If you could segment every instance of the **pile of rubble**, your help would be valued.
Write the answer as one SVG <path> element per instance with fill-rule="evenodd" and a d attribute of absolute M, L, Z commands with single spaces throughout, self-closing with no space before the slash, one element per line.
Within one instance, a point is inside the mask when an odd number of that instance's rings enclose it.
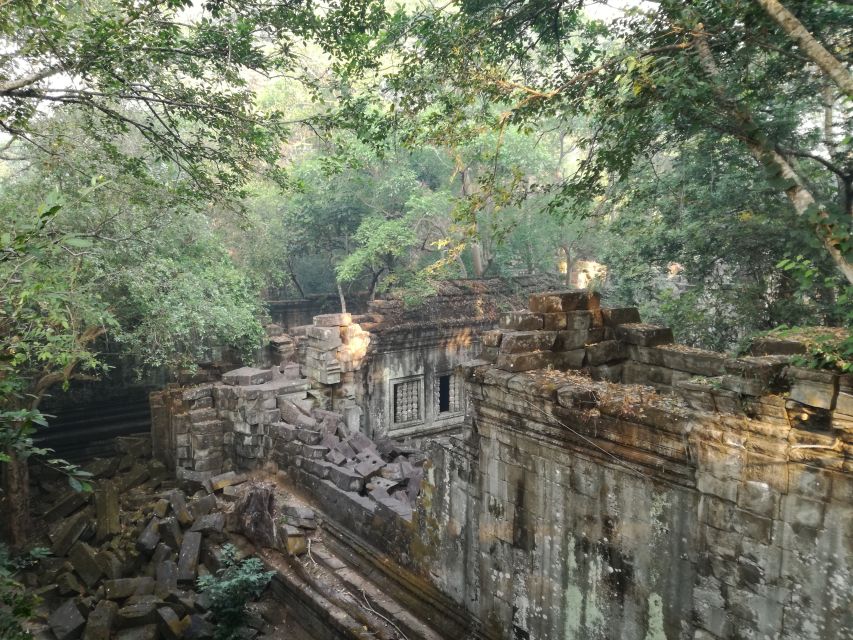
<path fill-rule="evenodd" d="M 380 438 L 375 442 L 360 432 L 350 433 L 341 414 L 312 407 L 308 402 L 279 401 L 282 421 L 272 425 L 275 440 L 276 462 L 284 469 L 294 466 L 335 486 L 342 491 L 365 495 L 402 518 L 411 521 L 412 509 L 421 487 L 425 454 L 416 448 L 389 438 Z"/>
<path fill-rule="evenodd" d="M 41 598 L 44 623 L 34 635 L 45 640 L 110 640 L 147 640 L 213 637 L 215 627 L 205 594 L 194 592 L 197 578 L 220 568 L 221 546 L 228 532 L 241 532 L 246 500 L 242 498 L 253 485 L 232 471 L 209 479 L 202 485 L 185 485 L 186 490 L 199 489 L 189 496 L 174 481 L 168 480 L 165 466 L 150 457 L 150 439 L 131 437 L 116 439 L 122 457 L 97 460 L 85 467 L 93 476 L 94 492 L 65 492 L 42 513 L 52 554 L 22 576 L 24 581 Z M 293 526 L 286 547 L 298 553 L 304 545 L 304 531 Z M 245 638 L 253 638 L 268 629 L 265 621 L 257 617 L 251 620 Z M 293 524 L 314 527 L 309 514 L 299 513 Z M 42 490 L 50 489 L 51 480 L 41 478 Z"/>

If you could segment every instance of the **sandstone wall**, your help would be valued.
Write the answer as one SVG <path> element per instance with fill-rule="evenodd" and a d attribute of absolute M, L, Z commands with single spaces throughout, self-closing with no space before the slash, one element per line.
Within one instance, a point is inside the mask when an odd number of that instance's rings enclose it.
<path fill-rule="evenodd" d="M 531 311 L 504 315 L 501 330 L 483 336 L 484 355 L 495 363 L 466 369 L 474 433 L 470 442 L 451 441 L 431 451 L 431 465 L 416 519 L 415 559 L 437 584 L 479 619 L 492 637 L 650 640 L 747 638 L 830 639 L 852 638 L 851 563 L 853 548 L 853 465 L 850 377 L 790 367 L 786 356 L 730 357 L 672 345 L 669 329 L 641 324 L 635 310 L 600 310 L 596 296 L 574 293 L 531 297 Z"/>

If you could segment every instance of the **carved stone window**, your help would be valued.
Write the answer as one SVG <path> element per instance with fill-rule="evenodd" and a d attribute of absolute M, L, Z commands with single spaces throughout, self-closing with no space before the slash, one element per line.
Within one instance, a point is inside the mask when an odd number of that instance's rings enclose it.
<path fill-rule="evenodd" d="M 463 411 L 462 396 L 462 385 L 458 375 L 451 373 L 446 373 L 436 377 L 435 383 L 433 389 L 435 411 L 435 415 L 459 413 Z"/>
<path fill-rule="evenodd" d="M 422 380 L 419 378 L 398 382 L 394 384 L 393 401 L 393 419 L 395 424 L 414 422 L 422 420 L 421 403 L 421 388 Z"/>

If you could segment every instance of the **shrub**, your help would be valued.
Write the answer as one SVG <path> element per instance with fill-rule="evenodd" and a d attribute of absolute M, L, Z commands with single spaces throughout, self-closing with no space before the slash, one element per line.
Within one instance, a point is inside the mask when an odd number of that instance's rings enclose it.
<path fill-rule="evenodd" d="M 238 562 L 237 557 L 238 551 L 234 545 L 226 544 L 222 550 L 222 567 L 213 575 L 202 576 L 197 581 L 199 590 L 209 597 L 211 610 L 217 623 L 215 638 L 219 640 L 236 640 L 240 638 L 240 631 L 246 616 L 246 606 L 249 601 L 260 596 L 275 573 L 263 571 L 263 565 L 258 558 L 249 558 Z"/>

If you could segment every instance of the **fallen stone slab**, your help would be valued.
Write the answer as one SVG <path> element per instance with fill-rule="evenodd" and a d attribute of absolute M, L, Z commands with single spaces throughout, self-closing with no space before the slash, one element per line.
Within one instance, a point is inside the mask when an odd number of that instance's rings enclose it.
<path fill-rule="evenodd" d="M 325 459 L 333 464 L 333 465 L 338 466 L 344 464 L 347 460 L 347 458 L 337 450 L 333 449 L 326 454 Z"/>
<path fill-rule="evenodd" d="M 307 457 L 302 459 L 301 468 L 307 472 L 321 479 L 328 477 L 329 469 L 334 465 L 324 460 L 320 459 L 308 458 Z"/>
<path fill-rule="evenodd" d="M 238 474 L 234 471 L 231 471 L 215 476 L 206 481 L 206 486 L 209 492 L 212 493 L 219 491 L 229 486 L 240 484 L 246 481 L 246 476 L 242 474 Z"/>
<path fill-rule="evenodd" d="M 80 595 L 84 593 L 85 589 L 74 574 L 69 572 L 66 572 L 61 574 L 57 577 L 56 582 L 59 594 L 63 596 L 69 596 Z"/>
<path fill-rule="evenodd" d="M 312 508 L 296 505 L 287 505 L 283 507 L 282 512 L 287 522 L 294 526 L 305 528 L 316 528 L 316 514 Z"/>
<path fill-rule="evenodd" d="M 362 433 L 355 433 L 344 442 L 351 447 L 356 454 L 366 450 L 375 450 L 376 448 L 375 444 L 367 436 Z"/>
<path fill-rule="evenodd" d="M 93 587 L 102 575 L 103 571 L 97 560 L 97 552 L 85 542 L 77 541 L 71 548 L 69 552 L 68 557 L 75 571 L 89 588 Z"/>
<path fill-rule="evenodd" d="M 124 567 L 121 561 L 112 550 L 105 549 L 97 553 L 97 561 L 107 579 L 116 579 L 121 578 L 124 572 Z"/>
<path fill-rule="evenodd" d="M 187 507 L 185 497 L 183 493 L 179 491 L 173 491 L 169 496 L 170 503 L 172 507 L 175 517 L 182 526 L 188 526 L 192 524 L 193 518 Z"/>
<path fill-rule="evenodd" d="M 205 535 L 215 533 L 221 533 L 224 527 L 225 521 L 225 514 L 221 512 L 215 512 L 203 516 L 196 521 L 191 528 L 191 532 L 200 532 Z"/>
<path fill-rule="evenodd" d="M 52 613 L 48 619 L 48 624 L 56 637 L 57 640 L 72 640 L 78 637 L 86 623 L 86 619 L 81 613 L 75 600 L 71 599 L 65 601 L 57 610 Z"/>
<path fill-rule="evenodd" d="M 124 629 L 118 632 L 115 637 L 115 640 L 158 640 L 158 629 L 156 624 L 151 624 L 138 627 Z"/>
<path fill-rule="evenodd" d="M 168 499 L 162 498 L 155 502 L 152 508 L 152 513 L 159 518 L 163 518 L 167 515 L 170 505 Z"/>
<path fill-rule="evenodd" d="M 620 324 L 614 328 L 614 333 L 617 339 L 629 344 L 648 347 L 672 343 L 674 340 L 671 328 L 656 325 L 640 323 Z"/>
<path fill-rule="evenodd" d="M 177 551 L 181 546 L 183 535 L 180 525 L 175 517 L 164 518 L 160 523 L 159 530 L 162 541 L 174 551 Z"/>
<path fill-rule="evenodd" d="M 64 494 L 46 511 L 43 517 L 45 521 L 49 523 L 54 522 L 73 513 L 88 503 L 91 497 L 91 493 L 80 491 L 69 491 Z"/>
<path fill-rule="evenodd" d="M 124 629 L 142 626 L 152 624 L 156 624 L 156 605 L 152 602 L 146 601 L 127 605 L 119 609 L 116 616 L 117 626 L 120 629 Z"/>
<path fill-rule="evenodd" d="M 162 636 L 168 640 L 178 640 L 184 636 L 185 631 L 190 624 L 190 618 L 186 615 L 182 620 L 170 607 L 161 607 L 157 609 L 157 624 Z"/>
<path fill-rule="evenodd" d="M 51 550 L 55 556 L 65 556 L 71 547 L 80 537 L 90 524 L 91 513 L 87 508 L 58 523 L 49 534 L 52 545 Z"/>
<path fill-rule="evenodd" d="M 111 600 L 121 600 L 136 595 L 144 595 L 153 594 L 155 586 L 155 582 L 153 578 L 149 577 L 136 577 L 134 578 L 124 578 L 104 581 L 104 598 Z"/>
<path fill-rule="evenodd" d="M 142 484 L 151 477 L 148 467 L 137 463 L 133 465 L 127 473 L 117 478 L 119 492 L 124 493 L 132 488 Z"/>
<path fill-rule="evenodd" d="M 95 459 L 84 467 L 84 470 L 92 474 L 93 479 L 111 478 L 115 474 L 118 469 L 119 464 L 119 460 L 113 456 L 109 458 L 103 458 Z"/>
<path fill-rule="evenodd" d="M 319 460 L 323 458 L 329 450 L 329 448 L 319 444 L 303 444 L 301 454 L 304 458 L 309 459 Z"/>
<path fill-rule="evenodd" d="M 184 635 L 185 638 L 197 640 L 205 640 L 214 636 L 215 628 L 213 624 L 198 614 L 194 614 L 190 616 L 190 624 L 186 627 Z"/>
<path fill-rule="evenodd" d="M 242 367 L 223 374 L 222 379 L 223 384 L 231 386 L 250 386 L 264 384 L 273 380 L 273 373 L 272 369 L 261 369 L 250 367 Z"/>
<path fill-rule="evenodd" d="M 181 582 L 191 582 L 195 580 L 197 575 L 199 554 L 202 538 L 202 534 L 197 531 L 189 531 L 184 534 L 182 544 L 180 549 L 178 565 L 178 580 Z"/>
<path fill-rule="evenodd" d="M 152 517 L 137 539 L 135 546 L 137 550 L 150 556 L 156 548 L 160 540 L 160 535 L 159 530 L 160 520 L 156 517 Z"/>
<path fill-rule="evenodd" d="M 355 472 L 362 476 L 364 479 L 368 479 L 379 473 L 384 466 L 384 461 L 378 460 L 366 460 L 358 463 L 355 467 Z"/>
<path fill-rule="evenodd" d="M 156 568 L 156 575 L 155 594 L 162 598 L 173 592 L 177 591 L 178 585 L 178 568 L 176 563 L 171 560 L 166 560 L 159 563 Z"/>
<path fill-rule="evenodd" d="M 328 469 L 328 479 L 334 483 L 340 489 L 346 491 L 360 492 L 364 485 L 364 480 L 362 476 L 355 471 L 344 467 L 330 466 Z"/>
<path fill-rule="evenodd" d="M 192 501 L 189 505 L 189 509 L 194 519 L 197 519 L 210 513 L 216 506 L 216 499 L 213 494 L 209 494 Z"/>
<path fill-rule="evenodd" d="M 112 482 L 101 482 L 94 492 L 95 507 L 97 524 L 96 531 L 96 540 L 100 542 L 111 536 L 121 533 L 119 498 L 118 491 L 116 485 Z"/>
<path fill-rule="evenodd" d="M 90 614 L 88 618 L 83 636 L 83 640 L 110 640 L 111 635 L 116 623 L 116 615 L 119 608 L 117 603 L 110 600 L 101 600 Z"/>

